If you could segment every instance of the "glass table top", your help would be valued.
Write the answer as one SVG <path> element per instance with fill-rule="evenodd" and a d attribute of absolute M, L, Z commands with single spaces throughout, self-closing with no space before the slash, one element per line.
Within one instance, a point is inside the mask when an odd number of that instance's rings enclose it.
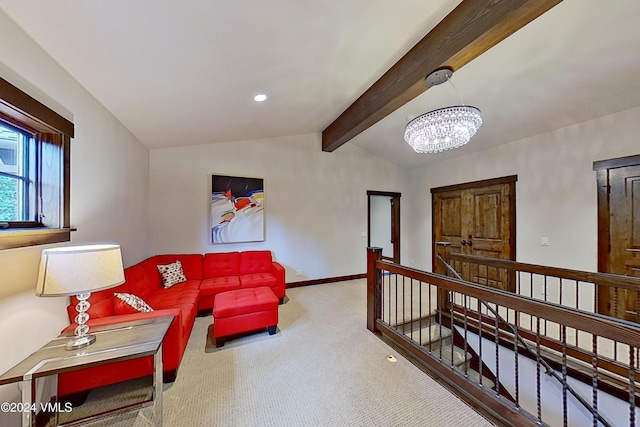
<path fill-rule="evenodd" d="M 0 385 L 20 381 L 29 378 L 34 378 L 51 375 L 88 367 L 155 354 L 173 320 L 173 316 L 166 316 L 156 318 L 132 321 L 95 327 L 90 330 L 91 334 L 96 336 L 96 341 L 89 346 L 75 350 L 66 350 L 66 344 L 73 335 L 71 331 L 59 336 L 32 354 L 0 376 Z"/>

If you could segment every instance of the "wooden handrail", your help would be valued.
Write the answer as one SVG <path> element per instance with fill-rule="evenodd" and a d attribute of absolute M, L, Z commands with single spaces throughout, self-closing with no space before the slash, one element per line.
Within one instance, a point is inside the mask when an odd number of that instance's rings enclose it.
<path fill-rule="evenodd" d="M 470 283 L 444 276 L 394 264 L 387 261 L 376 261 L 376 269 L 380 269 L 432 284 L 448 291 L 459 292 L 482 301 L 509 308 L 519 312 L 542 318 L 572 328 L 590 333 L 635 347 L 640 347 L 640 326 L 635 323 L 598 314 L 583 312 L 547 302 L 543 302 L 509 292 Z"/>
<path fill-rule="evenodd" d="M 581 403 L 599 424 L 609 426 L 614 425 L 601 410 L 596 397 L 597 389 L 628 401 L 631 409 L 629 425 L 635 425 L 635 406 L 640 400 L 639 374 L 640 324 L 583 310 L 583 304 L 576 304 L 576 308 L 562 304 L 563 284 L 567 283 L 577 302 L 579 285 L 588 284 L 640 291 L 640 279 L 603 273 L 593 273 L 554 267 L 548 267 L 505 260 L 451 253 L 447 250 L 444 256 L 456 266 L 466 264 L 505 270 L 514 280 L 518 271 L 518 284 L 522 280 L 540 284 L 534 275 L 544 275 L 544 286 L 560 286 L 559 304 L 540 299 L 440 274 L 445 268 L 433 273 L 399 265 L 383 259 L 370 248 L 368 260 L 368 297 L 374 300 L 368 302 L 367 322 L 376 326 L 369 328 L 427 365 L 429 370 L 450 384 L 477 405 L 487 408 L 501 420 L 505 420 L 505 414 L 494 409 L 500 408 L 526 424 L 532 415 L 539 424 L 546 424 L 540 406 L 540 373 L 554 376 L 563 385 L 563 416 L 566 424 L 569 412 L 566 405 L 567 395 Z M 495 382 L 497 387 L 483 395 L 475 389 L 483 383 L 467 378 L 467 370 L 453 365 L 453 345 L 450 359 L 443 359 L 442 346 L 439 357 L 431 353 L 431 331 L 427 343 L 407 332 L 417 321 L 421 332 L 423 318 L 429 325 L 433 320 L 443 328 L 455 328 L 467 331 L 495 343 Z M 507 401 L 494 400 L 501 390 L 498 363 L 498 347 L 529 358 L 537 365 L 537 383 L 518 386 L 518 361 L 515 362 L 515 406 L 510 409 Z M 593 403 L 566 382 L 567 375 L 592 387 Z M 528 403 L 523 408 L 517 392 L 524 389 L 528 396 L 537 393 L 537 410 Z M 379 305 L 382 298 L 389 301 L 388 307 Z M 481 343 L 476 356 L 483 360 Z M 547 333 L 547 325 L 556 333 Z M 600 339 L 606 340 L 601 349 Z M 484 376 L 482 369 L 475 373 Z M 395 323 L 391 316 L 395 312 Z M 611 346 L 605 344 L 610 339 Z"/>
<path fill-rule="evenodd" d="M 628 289 L 636 291 L 640 291 L 640 278 L 604 273 L 594 272 L 590 272 L 554 267 L 544 266 L 494 258 L 468 255 L 457 253 L 448 254 L 449 261 L 457 261 L 464 262 L 514 271 L 524 271 L 530 273 L 556 277 L 560 277 L 564 279 L 593 283 L 597 285 Z"/>

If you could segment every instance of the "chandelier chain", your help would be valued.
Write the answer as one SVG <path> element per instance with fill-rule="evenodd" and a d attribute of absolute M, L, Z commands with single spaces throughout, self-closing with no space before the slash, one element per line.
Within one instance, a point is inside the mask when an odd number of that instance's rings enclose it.
<path fill-rule="evenodd" d="M 462 98 L 461 94 L 457 88 L 453 83 L 451 79 L 450 79 L 448 75 L 446 76 L 447 80 L 454 89 L 458 95 L 459 96 L 461 105 L 463 106 L 465 105 Z"/>

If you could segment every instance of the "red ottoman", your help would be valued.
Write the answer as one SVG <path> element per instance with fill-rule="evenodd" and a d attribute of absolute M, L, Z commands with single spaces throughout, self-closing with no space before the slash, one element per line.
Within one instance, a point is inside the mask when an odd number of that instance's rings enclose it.
<path fill-rule="evenodd" d="M 259 287 L 234 290 L 220 293 L 215 296 L 213 307 L 214 330 L 213 334 L 218 348 L 224 345 L 224 337 L 235 334 L 260 329 L 267 327 L 270 335 L 275 334 L 278 321 L 278 312 L 279 300 L 269 287 Z"/>

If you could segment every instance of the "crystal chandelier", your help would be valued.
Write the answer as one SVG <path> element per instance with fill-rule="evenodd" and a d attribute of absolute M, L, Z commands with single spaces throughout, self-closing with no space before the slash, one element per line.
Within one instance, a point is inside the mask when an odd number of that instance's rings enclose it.
<path fill-rule="evenodd" d="M 482 123 L 482 117 L 478 108 L 471 106 L 460 105 L 437 109 L 423 114 L 413 119 L 406 125 L 404 139 L 417 153 L 436 153 L 446 150 L 460 147 L 468 142 L 476 133 Z M 453 72 L 446 67 L 435 71 L 426 77 L 426 81 L 429 86 L 437 85 L 449 80 Z"/>

